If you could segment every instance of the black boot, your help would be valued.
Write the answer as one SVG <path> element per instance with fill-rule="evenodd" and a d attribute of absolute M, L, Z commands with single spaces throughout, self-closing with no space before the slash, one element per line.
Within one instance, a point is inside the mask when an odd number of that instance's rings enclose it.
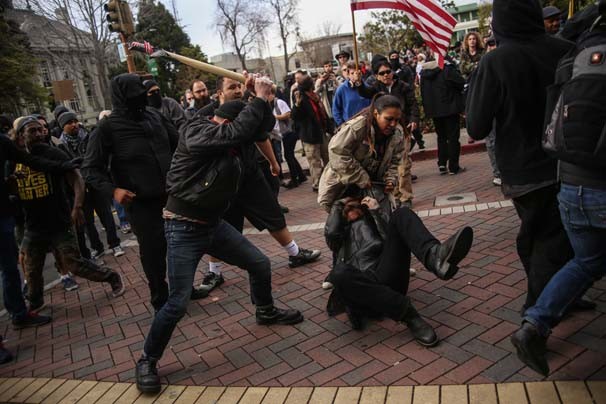
<path fill-rule="evenodd" d="M 445 280 L 451 279 L 457 272 L 459 262 L 463 260 L 468 253 L 473 242 L 473 230 L 469 227 L 464 227 L 443 243 L 433 246 L 428 253 L 425 261 L 425 266 L 439 278 Z"/>
<path fill-rule="evenodd" d="M 279 309 L 272 305 L 263 307 L 258 306 L 256 310 L 256 322 L 260 325 L 270 325 L 274 324 L 287 325 L 293 325 L 302 322 L 304 319 L 303 315 L 297 310 L 291 309 Z"/>
<path fill-rule="evenodd" d="M 196 288 L 192 286 L 191 299 L 192 300 L 197 300 L 202 299 L 208 297 L 209 293 L 209 291 L 205 289 L 201 288 Z"/>
<path fill-rule="evenodd" d="M 519 330 L 511 336 L 511 341 L 516 349 L 518 358 L 525 364 L 537 372 L 545 376 L 549 376 L 549 367 L 545 356 L 546 352 L 546 344 L 547 338 L 541 336 L 536 326 L 528 322 L 524 322 Z"/>
<path fill-rule="evenodd" d="M 435 346 L 439 341 L 439 340 L 433 328 L 421 317 L 412 304 L 409 302 L 407 310 L 401 320 L 403 322 L 407 325 L 417 342 L 422 345 L 428 347 Z"/>
<path fill-rule="evenodd" d="M 136 382 L 138 390 L 144 393 L 158 394 L 161 389 L 160 379 L 157 373 L 157 361 L 147 358 L 140 358 L 136 367 Z"/>

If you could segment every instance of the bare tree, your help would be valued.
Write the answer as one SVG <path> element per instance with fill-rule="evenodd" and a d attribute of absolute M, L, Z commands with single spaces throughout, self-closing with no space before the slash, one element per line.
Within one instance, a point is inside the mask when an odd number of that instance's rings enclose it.
<path fill-rule="evenodd" d="M 325 20 L 319 27 L 319 31 L 322 36 L 329 36 L 338 35 L 342 29 L 342 25 L 336 23 L 332 20 Z"/>
<path fill-rule="evenodd" d="M 228 42 L 235 51 L 241 63 L 243 70 L 247 70 L 246 65 L 246 56 L 256 47 L 259 37 L 267 28 L 270 24 L 270 22 L 263 13 L 261 1 L 256 0 L 217 0 L 217 6 L 216 15 L 218 23 L 217 24 L 222 41 Z"/>
<path fill-rule="evenodd" d="M 289 65 L 290 58 L 296 53 L 296 44 L 291 53 L 289 50 L 289 39 L 296 36 L 299 30 L 298 17 L 298 12 L 297 8 L 300 0 L 266 0 L 270 8 L 274 13 L 280 38 L 282 42 L 282 46 L 285 70 L 287 72 L 290 70 Z"/>
<path fill-rule="evenodd" d="M 84 81 L 89 88 L 94 88 L 95 77 L 99 87 L 100 94 L 92 93 L 93 108 L 100 109 L 98 95 L 102 95 L 104 101 L 102 107 L 109 108 L 110 104 L 107 64 L 108 47 L 112 44 L 106 22 L 103 7 L 104 0 L 29 0 L 28 5 L 32 7 L 33 11 L 46 18 L 39 20 L 44 25 L 40 29 L 48 40 L 48 46 L 42 48 L 53 62 L 59 65 L 74 77 Z M 90 61 L 95 66 L 88 66 L 86 61 L 81 56 L 87 54 L 91 55 Z"/>

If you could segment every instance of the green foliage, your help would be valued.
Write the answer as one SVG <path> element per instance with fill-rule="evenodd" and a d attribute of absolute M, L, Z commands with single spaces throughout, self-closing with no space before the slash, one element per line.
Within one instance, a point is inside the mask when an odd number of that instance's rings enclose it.
<path fill-rule="evenodd" d="M 487 2 L 479 4 L 478 14 L 479 30 L 480 34 L 483 36 L 488 34 L 490 30 L 490 26 L 489 22 L 492 12 L 492 3 Z"/>
<path fill-rule="evenodd" d="M 183 64 L 179 64 L 177 67 L 176 82 L 176 87 L 182 91 L 176 97 L 177 101 L 179 98 L 190 85 L 193 80 L 203 80 L 211 92 L 217 77 L 211 74 L 203 72 L 199 70 Z M 181 48 L 180 54 L 187 57 L 206 62 L 207 58 L 198 45 L 189 46 Z"/>
<path fill-rule="evenodd" d="M 32 54 L 27 37 L 13 20 L 5 20 L 4 15 L 0 14 L 0 58 L 2 65 L 0 72 L 0 111 L 15 113 L 22 107 L 31 103 L 37 105 L 45 102 L 48 95 L 46 90 L 38 84 L 37 61 Z"/>
<path fill-rule="evenodd" d="M 393 49 L 400 50 L 424 43 L 422 39 L 410 21 L 403 12 L 396 10 L 388 10 L 390 11 L 372 12 L 371 15 L 373 20 L 364 25 L 363 32 L 359 38 L 363 51 L 375 54 L 384 54 Z"/>
<path fill-rule="evenodd" d="M 197 45 L 192 45 L 189 37 L 177 23 L 172 15 L 160 1 L 152 0 L 140 0 L 139 5 L 138 22 L 135 36 L 139 40 L 144 40 L 149 42 L 154 46 L 162 49 L 194 58 L 206 62 L 206 56 Z M 184 84 L 184 77 L 193 74 L 189 69 L 194 70 L 169 59 L 159 58 L 157 60 L 159 73 L 157 79 L 163 94 L 178 99 L 189 83 Z M 137 61 L 137 66 L 142 62 Z M 189 72 L 188 75 L 181 72 Z"/>

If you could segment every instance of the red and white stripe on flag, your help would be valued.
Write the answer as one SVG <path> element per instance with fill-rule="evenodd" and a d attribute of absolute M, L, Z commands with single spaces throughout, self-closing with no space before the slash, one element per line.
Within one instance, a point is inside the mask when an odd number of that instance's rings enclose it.
<path fill-rule="evenodd" d="M 410 20 L 421 36 L 429 48 L 437 54 L 439 66 L 443 67 L 444 63 L 444 58 L 449 48 L 450 42 L 457 20 L 450 14 L 443 9 L 437 0 L 351 0 L 351 8 L 353 11 L 358 10 L 382 8 L 402 10 Z"/>

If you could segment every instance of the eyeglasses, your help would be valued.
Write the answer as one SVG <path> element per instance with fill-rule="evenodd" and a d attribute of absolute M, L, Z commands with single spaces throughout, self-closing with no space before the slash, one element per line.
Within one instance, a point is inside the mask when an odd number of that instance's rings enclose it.
<path fill-rule="evenodd" d="M 377 73 L 377 75 L 382 76 L 387 75 L 392 73 L 392 70 L 383 70 L 385 71 L 381 71 Z"/>

